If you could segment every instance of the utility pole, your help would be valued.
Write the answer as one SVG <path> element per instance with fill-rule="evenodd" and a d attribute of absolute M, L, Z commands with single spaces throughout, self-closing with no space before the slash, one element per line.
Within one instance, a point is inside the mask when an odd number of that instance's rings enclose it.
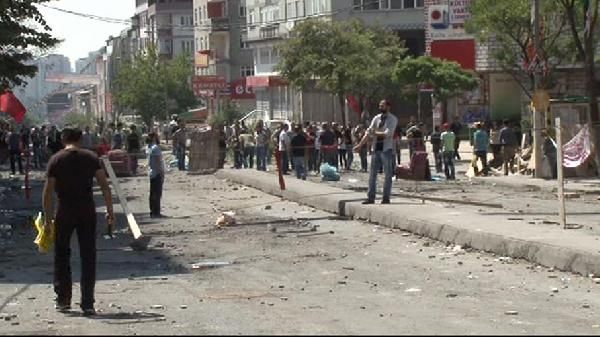
<path fill-rule="evenodd" d="M 541 178 L 542 164 L 542 155 L 541 146 L 542 142 L 541 135 L 541 129 L 544 125 L 542 118 L 542 113 L 539 106 L 533 108 L 533 155 L 535 166 L 534 178 Z M 540 0 L 533 0 L 533 14 L 534 36 L 534 44 L 535 56 L 532 62 L 536 62 L 541 61 L 540 53 L 541 47 L 540 6 Z M 536 65 L 534 69 L 534 86 L 536 94 L 541 88 L 541 76 L 539 67 Z"/>

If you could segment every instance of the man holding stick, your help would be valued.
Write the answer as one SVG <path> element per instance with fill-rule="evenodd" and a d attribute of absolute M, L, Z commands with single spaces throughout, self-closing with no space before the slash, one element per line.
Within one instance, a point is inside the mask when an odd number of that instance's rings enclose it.
<path fill-rule="evenodd" d="M 102 191 L 106 205 L 106 220 L 110 230 L 114 220 L 111 192 L 106 177 L 106 172 L 101 167 L 99 159 L 93 152 L 80 148 L 82 130 L 66 128 L 62 133 L 62 141 L 65 147 L 50 159 L 47 169 L 47 178 L 43 193 L 43 206 L 45 217 L 45 230 L 49 230 L 54 219 L 55 226 L 54 290 L 57 296 L 55 308 L 61 312 L 67 312 L 71 309 L 72 286 L 70 262 L 70 242 L 73 231 L 77 231 L 81 260 L 81 308 L 85 316 L 95 315 L 94 302 L 94 292 L 96 277 L 96 209 L 93 197 L 93 178 L 95 177 Z M 53 192 L 56 192 L 58 198 L 56 214 L 53 212 Z"/>

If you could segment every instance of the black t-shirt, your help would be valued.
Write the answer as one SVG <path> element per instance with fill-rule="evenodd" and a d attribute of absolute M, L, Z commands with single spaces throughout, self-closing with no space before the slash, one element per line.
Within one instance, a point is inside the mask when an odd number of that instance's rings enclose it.
<path fill-rule="evenodd" d="M 291 141 L 292 153 L 294 157 L 304 157 L 305 153 L 305 149 L 307 142 L 304 134 L 300 133 L 293 137 Z"/>
<path fill-rule="evenodd" d="M 133 132 L 127 136 L 127 146 L 128 152 L 133 153 L 139 152 L 140 150 L 140 140 L 138 135 L 134 132 Z"/>
<path fill-rule="evenodd" d="M 320 136 L 321 145 L 330 146 L 335 144 L 335 134 L 330 130 L 325 130 Z"/>
<path fill-rule="evenodd" d="M 93 180 L 97 171 L 101 168 L 100 162 L 96 154 L 88 150 L 82 149 L 66 149 L 60 151 L 49 159 L 47 170 L 47 177 L 56 179 L 55 189 L 58 196 L 59 202 L 65 202 L 71 204 L 78 204 L 93 203 Z"/>

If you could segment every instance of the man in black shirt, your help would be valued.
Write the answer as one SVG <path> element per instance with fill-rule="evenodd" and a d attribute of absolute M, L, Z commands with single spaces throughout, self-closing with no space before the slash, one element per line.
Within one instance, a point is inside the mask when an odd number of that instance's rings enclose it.
<path fill-rule="evenodd" d="M 337 140 L 335 134 L 327 123 L 323 123 L 323 130 L 320 136 L 320 147 L 322 155 L 323 161 L 328 163 L 329 165 L 337 167 Z"/>
<path fill-rule="evenodd" d="M 460 123 L 459 116 L 455 116 L 454 121 L 451 123 L 450 127 L 451 131 L 455 134 L 455 159 L 460 160 L 461 160 L 460 153 L 459 154 L 460 138 L 460 133 L 463 127 L 464 126 Z"/>
<path fill-rule="evenodd" d="M 306 145 L 307 145 L 306 135 L 304 133 L 299 123 L 294 126 L 294 130 L 295 136 L 291 139 L 292 156 L 297 178 L 299 179 L 306 180 L 305 158 L 305 154 L 307 149 Z"/>
<path fill-rule="evenodd" d="M 65 129 L 62 133 L 62 138 L 65 148 L 52 157 L 48 163 L 47 178 L 43 193 L 43 206 L 45 217 L 45 230 L 50 230 L 53 220 L 55 224 L 54 290 L 57 296 L 55 308 L 61 312 L 68 312 L 71 306 L 72 288 L 70 261 L 70 242 L 73 231 L 77 231 L 81 260 L 81 308 L 86 316 L 94 315 L 94 292 L 96 276 L 96 209 L 93 197 L 93 178 L 95 177 L 102 191 L 106 205 L 106 218 L 108 225 L 112 227 L 113 215 L 111 194 L 104 169 L 102 169 L 98 158 L 93 152 L 79 148 L 82 132 L 78 129 Z M 58 198 L 56 214 L 53 211 L 53 195 L 55 191 Z"/>
<path fill-rule="evenodd" d="M 137 175 L 138 159 L 138 154 L 141 148 L 140 142 L 140 138 L 136 130 L 136 126 L 131 124 L 130 129 L 131 131 L 127 137 L 126 141 L 127 151 L 130 157 L 133 175 Z"/>

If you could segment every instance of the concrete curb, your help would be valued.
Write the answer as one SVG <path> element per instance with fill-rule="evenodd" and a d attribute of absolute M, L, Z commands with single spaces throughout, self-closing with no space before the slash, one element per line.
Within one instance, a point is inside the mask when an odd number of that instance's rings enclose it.
<path fill-rule="evenodd" d="M 324 187 L 307 181 L 298 182 L 291 180 L 287 185 L 287 190 L 281 191 L 276 180 L 272 174 L 253 171 L 249 174 L 231 170 L 221 170 L 216 173 L 217 178 L 225 179 L 260 190 L 264 192 L 325 211 L 374 223 L 390 228 L 399 229 L 430 238 L 442 242 L 455 244 L 514 258 L 521 258 L 545 266 L 586 275 L 591 274 L 600 275 L 600 255 L 598 251 L 592 252 L 574 249 L 532 240 L 528 240 L 464 228 L 454 225 L 426 220 L 418 214 L 364 205 L 357 202 L 365 199 L 364 193 L 359 193 L 326 186 L 331 193 L 316 195 L 311 190 L 311 186 L 316 190 Z"/>

